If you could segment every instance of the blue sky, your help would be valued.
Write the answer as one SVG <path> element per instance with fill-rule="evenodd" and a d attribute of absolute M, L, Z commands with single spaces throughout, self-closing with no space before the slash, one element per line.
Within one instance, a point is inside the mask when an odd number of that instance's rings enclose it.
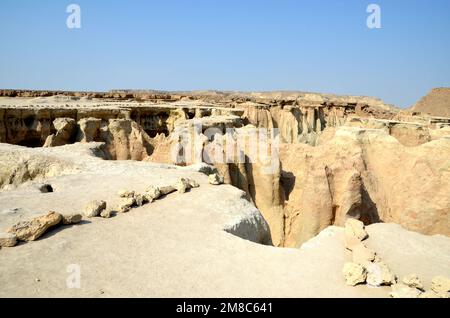
<path fill-rule="evenodd" d="M 446 0 L 244 0 L 141 0 L 0 0 L 0 88 L 86 90 L 105 90 L 123 88 L 177 90 L 210 89 L 231 90 L 293 90 L 377 96 L 400 106 L 410 106 L 434 87 L 450 86 L 450 1 Z M 366 27 L 366 7 L 371 3 L 379 4 L 382 11 L 382 29 L 373 30 Z M 81 6 L 81 29 L 68 29 L 66 7 L 73 2 Z"/>

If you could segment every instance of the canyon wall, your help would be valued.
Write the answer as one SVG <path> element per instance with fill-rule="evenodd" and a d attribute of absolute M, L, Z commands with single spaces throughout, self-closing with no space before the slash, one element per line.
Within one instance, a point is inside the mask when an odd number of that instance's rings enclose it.
<path fill-rule="evenodd" d="M 60 99 L 52 97 L 47 101 L 44 93 L 43 99 L 23 100 L 24 105 L 0 105 L 0 142 L 32 147 L 54 147 L 77 142 L 103 142 L 103 158 L 115 160 L 135 160 L 184 165 L 202 162 L 212 163 L 227 182 L 245 191 L 249 199 L 262 212 L 270 227 L 272 241 L 275 246 L 297 247 L 330 225 L 343 225 L 347 218 L 357 218 L 368 224 L 379 222 L 395 222 L 409 229 L 426 234 L 448 234 L 450 209 L 449 158 L 450 119 L 417 116 L 412 113 L 394 111 L 390 107 L 373 106 L 358 102 L 296 99 L 272 100 L 268 96 L 258 99 L 237 95 L 231 99 L 219 93 L 199 102 L 199 95 L 185 97 L 153 96 L 159 101 L 152 103 L 105 101 L 81 101 L 77 98 L 98 98 L 90 95 L 69 99 L 68 105 L 62 105 Z M 256 128 L 263 128 L 267 136 L 278 133 L 279 146 L 270 143 L 266 154 L 255 158 L 249 147 L 254 142 L 247 139 Z M 192 140 L 194 129 L 200 123 L 199 149 L 191 149 L 189 154 L 180 147 L 181 133 L 187 130 Z M 233 151 L 233 159 L 221 162 L 210 159 L 223 154 L 231 142 Z M 18 183 L 12 175 L 4 175 L 3 185 Z M 237 140 L 244 140 L 244 147 L 237 147 Z M 14 98 L 7 97 L 3 104 L 11 102 Z M 170 103 L 163 100 L 177 100 Z M 278 152 L 273 156 L 275 147 Z"/>
<path fill-rule="evenodd" d="M 450 235 L 450 198 L 448 194 L 450 186 L 450 138 L 444 138 L 415 147 L 407 147 L 402 145 L 393 137 L 381 130 L 342 127 L 337 130 L 333 138 L 320 146 L 312 147 L 305 145 L 283 145 L 280 152 L 283 172 L 282 182 L 286 197 L 284 205 L 285 213 L 285 246 L 298 246 L 331 224 L 342 226 L 348 217 L 360 219 L 366 224 L 381 222 L 391 222 L 400 224 L 406 228 L 426 234 L 441 234 Z"/>

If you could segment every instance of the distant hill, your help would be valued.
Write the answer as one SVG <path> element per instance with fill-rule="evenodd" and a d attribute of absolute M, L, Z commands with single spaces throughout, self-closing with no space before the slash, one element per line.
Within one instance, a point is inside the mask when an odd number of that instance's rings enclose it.
<path fill-rule="evenodd" d="M 450 117 L 450 88 L 434 88 L 429 94 L 424 97 L 415 105 L 412 107 L 412 111 L 425 113 L 438 117 Z"/>

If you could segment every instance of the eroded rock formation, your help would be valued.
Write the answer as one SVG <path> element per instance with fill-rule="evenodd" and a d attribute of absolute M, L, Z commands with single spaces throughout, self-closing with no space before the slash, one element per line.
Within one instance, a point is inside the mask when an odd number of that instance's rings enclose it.
<path fill-rule="evenodd" d="M 95 149 L 103 159 L 134 160 L 186 166 L 203 162 L 212 163 L 221 179 L 244 191 L 249 200 L 262 212 L 270 227 L 272 243 L 276 246 L 298 247 L 330 225 L 343 225 L 348 218 L 360 219 L 366 224 L 381 222 L 394 222 L 421 233 L 449 235 L 450 190 L 448 161 L 449 153 L 450 119 L 433 117 L 396 109 L 373 98 L 291 92 L 251 93 L 192 92 L 188 93 L 134 92 L 87 93 L 0 91 L 0 119 L 0 142 L 35 147 L 56 147 L 77 142 L 83 143 L 102 142 L 103 146 Z M 57 157 L 45 156 L 25 157 L 16 163 L 10 154 L 4 153 L 0 172 L 0 186 L 6 188 L 27 182 L 73 172 L 78 168 Z M 280 145 L 270 144 L 269 148 L 280 149 L 275 158 L 270 151 L 256 158 L 249 147 L 251 133 L 257 129 L 264 129 L 268 137 L 278 136 Z M 198 143 L 198 147 L 187 150 L 180 147 L 183 131 Z M 225 157 L 227 146 L 234 150 L 231 157 Z M 186 183 L 180 183 L 177 187 L 183 188 Z M 227 159 L 217 161 L 217 156 Z M 237 146 L 243 140 L 244 147 Z"/>

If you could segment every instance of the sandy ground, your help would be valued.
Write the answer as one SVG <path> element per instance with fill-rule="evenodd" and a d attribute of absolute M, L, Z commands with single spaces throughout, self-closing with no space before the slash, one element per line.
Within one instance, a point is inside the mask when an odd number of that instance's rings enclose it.
<path fill-rule="evenodd" d="M 344 249 L 342 228 L 331 227 L 300 249 L 285 249 L 262 245 L 242 238 L 258 241 L 266 237 L 265 222 L 258 211 L 242 197 L 242 191 L 227 185 L 217 186 L 208 185 L 206 175 L 189 169 L 139 162 L 115 162 L 89 157 L 85 147 L 76 144 L 47 150 L 28 150 L 33 151 L 46 151 L 62 158 L 72 157 L 80 172 L 48 179 L 56 192 L 44 194 L 36 190 L 33 182 L 13 190 L 0 192 L 0 230 L 17 221 L 52 210 L 63 213 L 80 212 L 88 201 L 95 199 L 114 204 L 119 189 L 142 190 L 151 184 L 162 185 L 170 184 L 181 176 L 193 178 L 202 185 L 186 194 L 175 193 L 153 203 L 109 219 L 94 218 L 77 225 L 56 228 L 37 241 L 0 249 L 0 297 L 387 297 L 391 288 L 345 287 L 342 271 L 343 264 L 350 259 L 350 253 Z M 370 237 L 368 242 L 396 273 L 401 275 L 413 272 L 423 276 L 426 284 L 431 277 L 439 274 L 450 276 L 450 239 L 442 236 L 429 237 L 404 230 L 396 225 L 381 224 L 368 227 Z M 80 267 L 81 288 L 68 288 L 67 281 L 72 275 L 67 270 L 72 263 Z"/>

